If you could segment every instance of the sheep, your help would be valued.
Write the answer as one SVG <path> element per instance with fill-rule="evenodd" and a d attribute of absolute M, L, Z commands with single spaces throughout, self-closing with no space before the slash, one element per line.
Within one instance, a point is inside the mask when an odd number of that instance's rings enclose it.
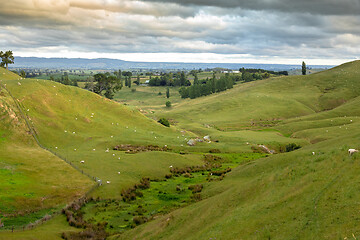
<path fill-rule="evenodd" d="M 105 183 L 109 184 L 112 182 L 108 181 Z"/>
<path fill-rule="evenodd" d="M 312 152 L 312 155 L 315 155 L 315 152 Z"/>
<path fill-rule="evenodd" d="M 105 152 L 109 152 L 109 148 L 107 148 Z"/>
<path fill-rule="evenodd" d="M 113 136 L 110 137 L 113 138 Z"/>
<path fill-rule="evenodd" d="M 357 152 L 359 152 L 359 150 L 353 149 L 349 149 L 348 152 L 350 156 L 354 153 Z"/>
<path fill-rule="evenodd" d="M 93 151 L 96 151 L 96 149 L 93 149 Z"/>
<path fill-rule="evenodd" d="M 120 175 L 120 172 L 117 173 Z"/>
<path fill-rule="evenodd" d="M 21 84 L 22 83 L 18 82 L 18 85 L 21 86 Z"/>
<path fill-rule="evenodd" d="M 83 160 L 81 161 L 79 162 L 83 164 L 86 162 Z"/>
<path fill-rule="evenodd" d="M 172 165 L 168 167 L 170 168 L 174 167 L 172 166 Z"/>

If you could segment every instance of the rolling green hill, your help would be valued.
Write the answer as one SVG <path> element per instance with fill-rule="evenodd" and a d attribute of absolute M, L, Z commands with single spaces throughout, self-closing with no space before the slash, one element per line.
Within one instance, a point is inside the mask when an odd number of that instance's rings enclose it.
<path fill-rule="evenodd" d="M 76 171 L 62 160 L 38 146 L 30 134 L 25 122 L 10 95 L 2 88 L 0 88 L 0 197 L 0 217 L 5 226 L 20 225 L 32 222 L 42 217 L 52 209 L 55 210 L 81 196 L 90 189 L 93 184 L 88 178 Z M 20 77 L 0 69 L 0 78 L 14 81 Z"/>
<path fill-rule="evenodd" d="M 225 141 L 228 134 L 236 135 L 243 132 L 238 129 L 274 129 L 287 136 L 306 140 L 311 143 L 293 152 L 275 155 L 240 166 L 233 171 L 222 181 L 208 186 L 202 194 L 207 198 L 197 203 L 173 212 L 118 236 L 112 239 L 302 239 L 331 239 L 358 238 L 360 233 L 358 213 L 360 192 L 358 185 L 360 181 L 359 155 L 348 156 L 347 149 L 360 147 L 359 95 L 360 79 L 360 60 L 342 65 L 331 70 L 307 76 L 279 78 L 237 86 L 232 90 L 204 98 L 187 101 L 162 115 L 176 119 L 179 125 L 201 132 L 205 130 L 204 124 L 216 126 L 228 131 L 218 131 Z M 192 124 L 190 120 L 202 124 Z M 254 131 L 244 131 L 250 133 Z"/>
<path fill-rule="evenodd" d="M 360 156 L 356 154 L 350 157 L 346 149 L 360 147 L 360 123 L 359 119 L 360 91 L 360 61 L 354 61 L 326 71 L 306 76 L 283 77 L 237 85 L 231 90 L 192 100 L 180 100 L 176 95 L 177 103 L 171 110 L 147 104 L 142 105 L 139 99 L 133 101 L 140 109 L 156 108 L 155 113 L 148 113 L 151 118 L 168 117 L 175 126 L 167 128 L 148 118 L 132 107 L 127 107 L 78 88 L 61 85 L 51 81 L 24 79 L 0 69 L 0 78 L 24 111 L 41 144 L 87 174 L 102 180 L 103 185 L 93 192 L 92 196 L 106 199 L 98 205 L 104 211 L 102 220 L 119 210 L 118 200 L 122 189 L 137 183 L 141 177 L 162 178 L 169 172 L 169 166 L 203 165 L 202 155 L 212 149 L 220 150 L 222 156 L 252 151 L 252 147 L 264 144 L 278 152 L 288 143 L 300 144 L 302 148 L 293 152 L 271 155 L 263 159 L 245 161 L 225 176 L 224 180 L 204 184 L 201 194 L 203 200 L 184 206 L 164 215 L 156 215 L 152 221 L 110 238 L 115 239 L 329 239 L 360 236 L 358 212 Z M 69 181 L 78 181 L 78 186 L 91 187 L 92 183 L 56 157 L 38 147 L 30 136 L 23 120 L 19 117 L 15 104 L 4 89 L 1 96 L 2 104 L 7 106 L 7 110 L 2 111 L 0 141 L 1 146 L 9 146 L 7 155 L 2 158 L 9 162 L 25 162 L 20 153 L 28 146 L 39 150 L 58 160 L 60 165 L 74 172 L 70 179 L 67 174 L 61 175 Z M 173 150 L 165 152 L 154 151 L 134 154 L 113 150 L 113 146 L 121 144 L 167 146 Z M 186 146 L 187 139 L 211 135 L 211 143 L 201 142 L 193 147 Z M 96 217 L 96 203 L 84 208 L 85 214 Z M 49 231 L 62 225 L 57 218 L 49 222 Z M 33 174 L 35 166 L 29 166 L 27 175 L 20 171 L 19 178 Z M 57 173 L 37 174 L 33 177 L 58 177 Z M 20 184 L 13 184 L 18 188 L 11 193 L 10 197 L 23 192 Z M 8 139 L 10 134 L 16 134 L 17 148 Z M 68 201 L 64 195 L 57 203 L 49 203 L 48 207 Z M 18 149 L 18 157 L 10 158 L 10 152 Z M 45 168 L 60 169 L 47 164 L 35 164 Z M 39 159 L 40 153 L 35 152 L 33 162 Z M 105 206 L 111 207 L 110 213 L 106 213 Z M 46 187 L 37 191 L 44 191 L 51 195 Z M 17 117 L 18 124 L 14 124 L 15 120 L 11 116 Z M 154 104 L 162 105 L 158 98 Z M 0 197 L 8 197 L 1 191 Z M 28 189 L 40 187 L 36 184 Z M 125 98 L 130 98 L 130 91 Z"/>

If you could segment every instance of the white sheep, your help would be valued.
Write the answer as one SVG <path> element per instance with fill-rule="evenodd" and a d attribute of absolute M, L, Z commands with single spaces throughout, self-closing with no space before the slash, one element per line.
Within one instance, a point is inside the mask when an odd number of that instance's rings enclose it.
<path fill-rule="evenodd" d="M 112 182 L 108 181 L 105 183 L 109 184 Z"/>
<path fill-rule="evenodd" d="M 117 173 L 120 174 L 120 172 Z"/>
<path fill-rule="evenodd" d="M 350 156 L 354 153 L 357 152 L 359 152 L 359 150 L 353 149 L 349 149 L 348 152 Z"/>
<path fill-rule="evenodd" d="M 81 161 L 79 162 L 83 164 L 86 162 L 83 160 Z"/>
<path fill-rule="evenodd" d="M 312 155 L 315 155 L 315 152 L 312 152 Z"/>

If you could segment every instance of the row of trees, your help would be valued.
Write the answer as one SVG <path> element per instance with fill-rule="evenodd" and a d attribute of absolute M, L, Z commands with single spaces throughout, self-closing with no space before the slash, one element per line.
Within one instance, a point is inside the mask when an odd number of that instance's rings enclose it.
<path fill-rule="evenodd" d="M 2 52 L 4 51 L 0 51 L 0 59 L 1 57 L 0 67 L 6 67 L 7 71 L 8 70 L 8 66 L 9 64 L 13 64 L 14 62 L 14 57 L 12 51 L 8 50 L 10 51 Z"/>
<path fill-rule="evenodd" d="M 180 87 L 179 92 L 182 98 L 189 98 L 193 99 L 199 97 L 209 95 L 213 93 L 218 92 L 224 91 L 228 89 L 233 88 L 234 82 L 239 79 L 237 76 L 227 74 L 219 79 L 215 79 L 215 73 L 212 78 L 201 82 L 201 83 L 197 80 L 197 76 L 195 76 L 194 83 L 192 86 L 188 87 Z"/>
<path fill-rule="evenodd" d="M 182 73 L 168 73 L 162 74 L 159 78 L 159 76 L 154 77 L 149 80 L 149 85 L 152 86 L 190 86 L 191 84 L 189 80 L 188 81 L 184 72 L 180 72 Z"/>
<path fill-rule="evenodd" d="M 78 81 L 75 79 L 70 79 L 67 72 L 63 72 L 65 73 L 60 77 L 62 78 L 54 78 L 54 76 L 50 76 L 50 80 L 53 81 L 58 82 L 65 85 L 78 86 Z"/>

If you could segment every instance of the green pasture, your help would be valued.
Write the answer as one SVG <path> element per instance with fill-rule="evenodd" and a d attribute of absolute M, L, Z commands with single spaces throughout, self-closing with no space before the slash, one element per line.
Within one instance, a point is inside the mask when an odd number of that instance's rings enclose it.
<path fill-rule="evenodd" d="M 280 77 L 235 85 L 233 89 L 196 99 L 180 99 L 176 89 L 171 88 L 170 99 L 174 106 L 165 109 L 165 88 L 138 86 L 135 91 L 125 88 L 116 93 L 115 102 L 81 89 L 43 80 L 21 79 L 0 69 L 0 78 L 20 103 L 37 134 L 41 143 L 84 172 L 102 180 L 102 185 L 92 195 L 100 201 L 90 203 L 83 208 L 86 219 L 93 222 L 108 221 L 107 231 L 113 235 L 109 239 L 341 239 L 360 238 L 360 220 L 357 216 L 359 189 L 360 154 L 349 156 L 347 152 L 349 148 L 360 148 L 360 87 L 360 61 L 354 61 L 329 70 L 305 76 Z M 26 136 L 25 124 L 20 118 L 17 124 L 10 124 L 11 111 L 1 111 L 0 145 L 9 153 L 0 155 L 0 176 L 9 183 L 0 186 L 17 186 L 12 192 L 2 193 L 7 211 L 17 211 L 22 203 L 13 206 L 10 199 L 25 193 L 25 200 L 44 194 L 53 195 L 49 188 L 29 179 L 41 176 L 52 181 L 51 177 L 41 171 L 61 167 L 37 162 L 42 154 L 77 174 L 72 176 L 71 181 L 77 181 L 77 186 L 91 186 L 91 182 L 56 157 L 38 148 L 30 136 Z M 230 160 L 225 166 L 233 168 L 222 181 L 203 182 L 204 174 L 193 174 L 194 178 L 181 177 L 163 181 L 171 166 L 183 167 L 203 164 L 202 155 L 213 150 Z M 139 182 L 142 177 L 149 177 L 156 181 L 144 193 L 143 197 L 130 204 L 121 201 L 120 191 Z M 171 150 L 164 152 L 143 152 L 134 154 L 113 150 L 113 147 L 120 144 L 168 146 Z M 262 144 L 278 153 L 289 143 L 295 143 L 303 148 L 292 152 L 271 155 L 255 160 L 253 149 Z M 173 187 L 204 183 L 201 202 L 192 203 L 190 191 L 177 192 Z M 146 216 L 154 216 L 153 220 L 131 229 L 128 222 L 141 213 Z M 66 201 L 66 197 L 59 189 L 60 201 L 55 198 L 41 209 L 50 209 Z M 20 152 L 33 150 L 31 164 L 22 170 L 24 161 Z M 187 146 L 186 142 L 197 137 L 202 138 L 208 134 L 212 142 L 197 142 L 194 147 Z M 0 102 L 9 109 L 15 109 L 6 93 L 2 93 Z M 155 121 L 162 116 L 169 119 L 172 124 L 168 129 Z M 17 144 L 9 140 L 14 132 L 20 136 Z M 52 173 L 52 178 L 65 177 L 69 175 Z M 10 156 L 10 150 L 20 153 Z M 67 186 L 65 179 L 59 188 Z M 35 209 L 33 202 L 26 207 Z M 249 159 L 236 157 L 242 154 Z M 49 233 L 54 234 L 49 226 Z"/>

